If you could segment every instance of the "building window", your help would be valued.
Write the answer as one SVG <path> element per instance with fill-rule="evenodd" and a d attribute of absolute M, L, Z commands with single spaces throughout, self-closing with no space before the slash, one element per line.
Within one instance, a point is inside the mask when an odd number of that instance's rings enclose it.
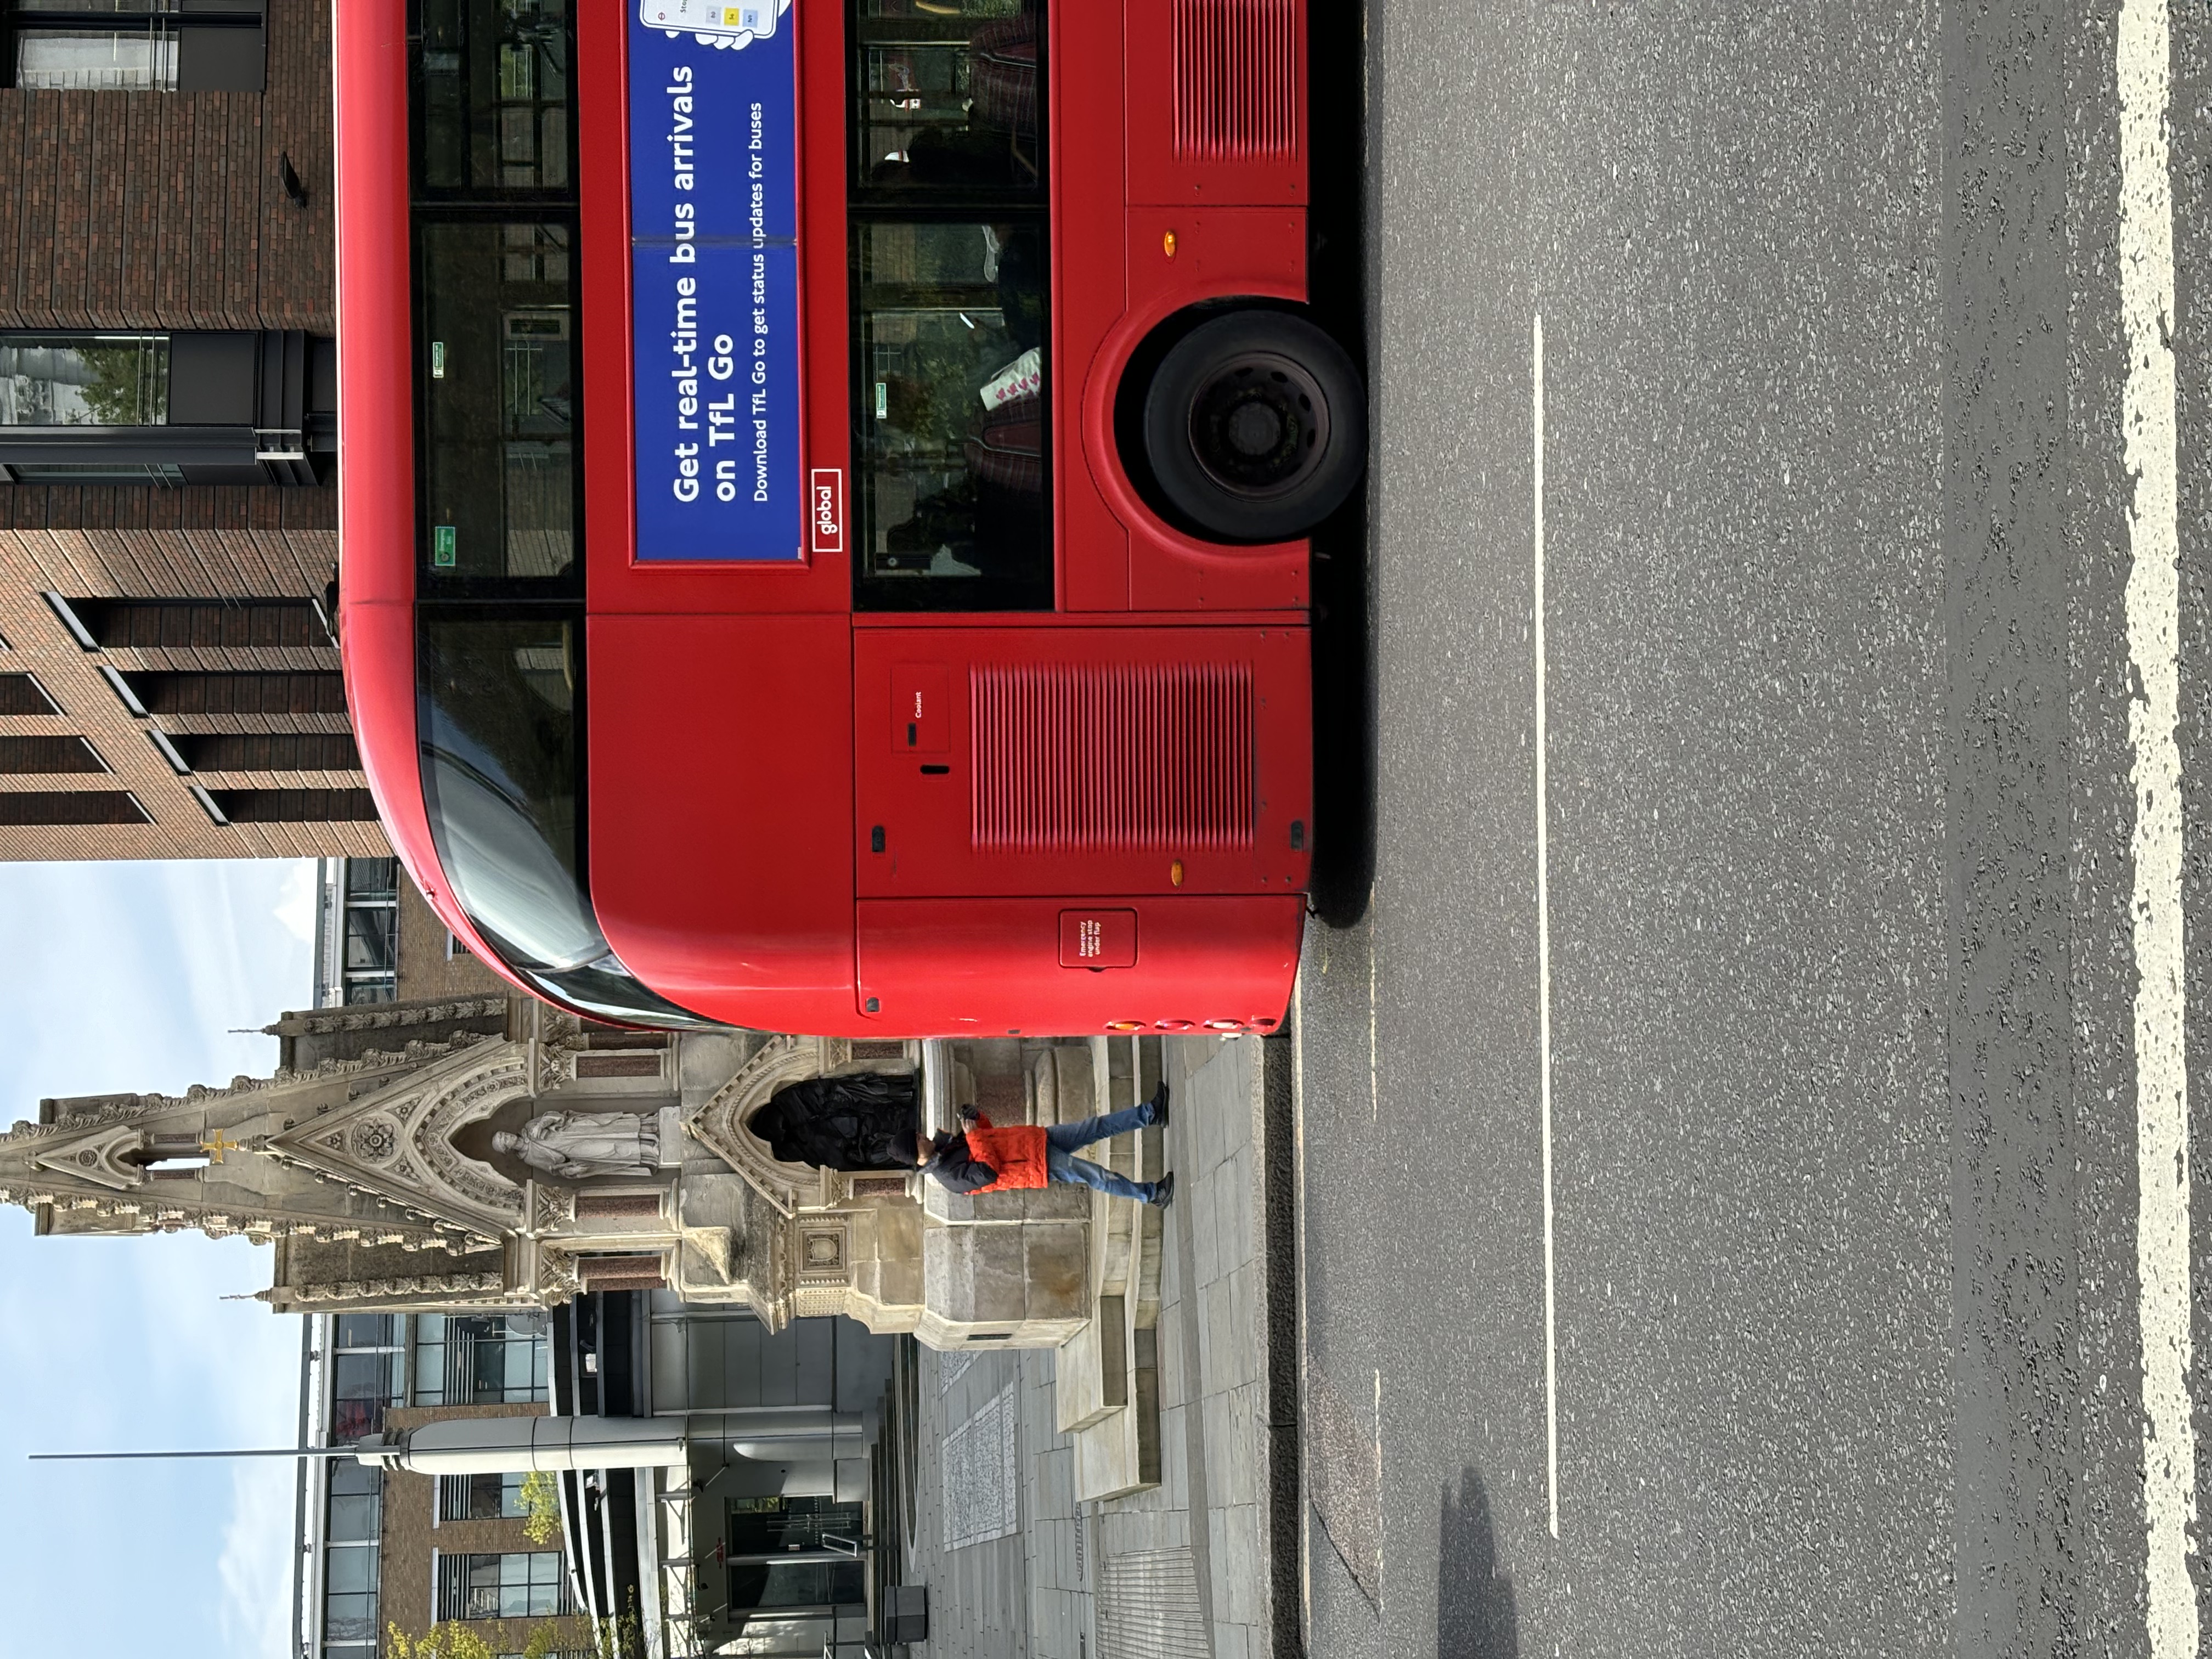
<path fill-rule="evenodd" d="M 160 714 L 242 714 L 289 715 L 345 713 L 343 678 L 337 672 L 207 673 L 204 672 L 134 672 L 128 676 L 131 688 L 147 713 Z"/>
<path fill-rule="evenodd" d="M 333 1338 L 331 1443 L 348 1443 L 381 1431 L 384 1411 L 404 1402 L 404 1330 L 402 1320 L 392 1315 L 350 1314 L 337 1317 Z"/>
<path fill-rule="evenodd" d="M 0 827 L 143 824 L 153 821 L 134 795 L 125 790 L 57 791 L 0 793 Z"/>
<path fill-rule="evenodd" d="M 330 1467 L 325 1529 L 324 1637 L 325 1655 L 336 1656 L 340 1644 L 377 1644 L 380 1638 L 378 1613 L 382 1470 L 349 1459 L 333 1460 Z M 374 1646 L 360 1650 L 364 1659 L 374 1653 Z"/>
<path fill-rule="evenodd" d="M 373 798 L 368 789 L 231 789 L 210 791 L 209 794 L 225 821 L 233 823 L 305 823 L 374 822 L 377 817 Z"/>
<path fill-rule="evenodd" d="M 0 333 L 0 482 L 60 484 L 128 481 L 205 484 L 313 484 L 335 465 L 335 343 L 296 331 L 213 330 L 162 332 L 10 331 Z"/>
<path fill-rule="evenodd" d="M 0 465 L 0 480 L 26 485 L 77 486 L 103 484 L 151 485 L 161 488 L 180 488 L 185 482 L 182 466 L 155 462 L 55 463 L 12 461 Z"/>
<path fill-rule="evenodd" d="M 320 1006 L 389 1002 L 398 996 L 398 860 L 392 858 L 352 858 L 328 861 L 325 866 L 317 935 L 317 994 Z"/>
<path fill-rule="evenodd" d="M 527 1513 L 522 1497 L 522 1486 L 526 1476 L 520 1472 L 439 1477 L 438 1485 L 438 1518 L 441 1521 L 521 1518 Z"/>
<path fill-rule="evenodd" d="M 549 1398 L 550 1353 L 544 1316 L 532 1314 L 501 1316 L 444 1316 L 426 1313 L 416 1319 L 413 1404 L 420 1406 L 541 1402 Z"/>
<path fill-rule="evenodd" d="M 0 736 L 0 774 L 32 775 L 103 773 L 109 769 L 89 742 L 79 736 Z"/>
<path fill-rule="evenodd" d="M 18 28 L 15 29 L 14 85 L 27 90 L 173 91 L 178 88 L 177 39 L 157 21 L 136 28 Z"/>
<path fill-rule="evenodd" d="M 570 1613 L 572 1606 L 560 1554 L 555 1551 L 523 1553 L 457 1554 L 439 1557 L 436 1595 L 438 1619 L 484 1620 L 552 1616 Z"/>
<path fill-rule="evenodd" d="M 148 427 L 162 425 L 167 419 L 169 337 L 167 334 L 110 333 L 11 333 L 0 336 L 0 426 Z"/>
<path fill-rule="evenodd" d="M 56 715 L 61 712 L 35 677 L 24 673 L 0 673 L 0 715 Z"/>
<path fill-rule="evenodd" d="M 0 66 L 18 89 L 74 91 L 260 91 L 265 87 L 265 44 L 261 0 L 0 0 Z"/>
<path fill-rule="evenodd" d="M 361 764 L 355 739 L 344 733 L 226 733 L 179 735 L 171 740 L 191 770 L 210 772 L 358 771 Z"/>
<path fill-rule="evenodd" d="M 85 649 L 173 649 L 203 647 L 328 647 L 335 643 L 319 606 L 311 600 L 248 599 L 222 601 L 176 599 L 68 599 L 49 592 L 46 601 Z"/>

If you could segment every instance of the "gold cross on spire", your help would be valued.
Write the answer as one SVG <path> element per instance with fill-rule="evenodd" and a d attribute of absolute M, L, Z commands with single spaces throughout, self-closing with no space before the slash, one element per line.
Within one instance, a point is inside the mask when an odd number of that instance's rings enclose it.
<path fill-rule="evenodd" d="M 223 1164 L 227 1151 L 245 1149 L 246 1143 L 228 1139 L 222 1131 L 218 1129 L 212 1139 L 204 1139 L 199 1143 L 201 1150 L 209 1154 L 210 1162 L 213 1164 Z"/>

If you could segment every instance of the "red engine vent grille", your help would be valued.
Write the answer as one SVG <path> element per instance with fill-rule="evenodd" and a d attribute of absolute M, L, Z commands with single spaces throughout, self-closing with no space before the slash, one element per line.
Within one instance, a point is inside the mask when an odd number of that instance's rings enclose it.
<path fill-rule="evenodd" d="M 1176 0 L 1175 30 L 1176 88 L 1175 155 L 1180 159 L 1204 161 L 1291 161 L 1296 154 L 1295 98 L 1297 70 L 1297 0 Z"/>
<path fill-rule="evenodd" d="M 1240 848 L 1252 844 L 1254 716 L 1250 669 L 1239 665 L 975 666 L 969 683 L 974 756 L 971 843 L 978 848 L 1022 850 L 1158 847 L 1165 848 Z"/>

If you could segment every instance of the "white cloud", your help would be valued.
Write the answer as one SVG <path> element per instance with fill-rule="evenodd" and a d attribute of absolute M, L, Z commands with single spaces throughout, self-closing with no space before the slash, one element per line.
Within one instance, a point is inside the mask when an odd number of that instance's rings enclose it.
<path fill-rule="evenodd" d="M 224 1528 L 217 1571 L 223 1592 L 216 1621 L 227 1650 L 234 1655 L 279 1656 L 288 1652 L 291 1640 L 296 1470 L 290 1462 L 270 1459 L 237 1464 L 232 1468 L 232 1515 Z"/>
<path fill-rule="evenodd" d="M 289 865 L 281 889 L 275 913 L 277 921 L 298 940 L 311 946 L 314 939 L 319 884 L 316 863 L 301 860 Z"/>
<path fill-rule="evenodd" d="M 300 1325 L 256 1302 L 219 1299 L 267 1285 L 270 1255 L 241 1240 L 33 1238 L 24 1212 L 0 1208 L 0 1467 L 12 1471 L 0 1517 L 0 1601 L 12 1610 L 9 1650 L 156 1651 L 184 1659 L 281 1659 L 289 1644 L 294 1466 L 287 1460 L 21 1465 L 27 1450 L 290 1445 L 295 1435 Z M 277 1051 L 257 1029 L 310 995 L 309 949 L 281 912 L 300 865 L 267 864 L 0 865 L 0 1119 L 33 1115 L 40 1096 L 182 1089 L 272 1068 Z M 126 1538 L 158 1540 L 158 1548 L 131 1549 L 132 1593 L 113 1592 L 115 1553 Z"/>

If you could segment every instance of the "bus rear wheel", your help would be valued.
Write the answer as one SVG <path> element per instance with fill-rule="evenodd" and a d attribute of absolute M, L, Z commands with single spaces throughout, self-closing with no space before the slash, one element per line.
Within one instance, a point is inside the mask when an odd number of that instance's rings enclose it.
<path fill-rule="evenodd" d="M 1198 326 L 1173 346 L 1161 361 L 1146 392 L 1142 420 L 1146 460 L 1166 504 L 1207 533 L 1231 541 L 1272 542 L 1309 533 L 1346 500 L 1359 480 L 1365 459 L 1365 397 L 1358 370 L 1340 347 L 1313 323 L 1285 312 L 1253 310 L 1221 315 Z"/>

